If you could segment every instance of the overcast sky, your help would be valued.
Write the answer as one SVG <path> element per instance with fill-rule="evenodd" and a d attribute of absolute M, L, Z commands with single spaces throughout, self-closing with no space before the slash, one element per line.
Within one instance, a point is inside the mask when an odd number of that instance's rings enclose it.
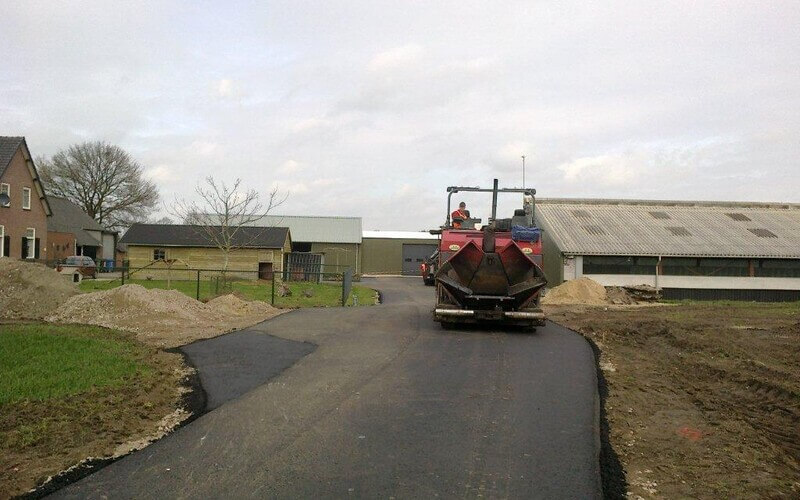
<path fill-rule="evenodd" d="M 527 180 L 542 197 L 603 197 L 778 201 L 800 201 L 800 1 L 741 2 L 551 2 L 381 2 L 376 0 L 327 2 L 42 2 L 0 0 L 0 135 L 25 135 L 34 155 L 49 155 L 75 142 L 101 139 L 123 146 L 141 162 L 166 201 L 191 195 L 192 187 L 207 174 L 229 182 L 238 177 L 265 195 L 275 183 L 290 194 L 279 213 L 362 216 L 365 229 L 426 229 L 444 221 L 447 184 L 489 186 L 494 176 L 505 186 L 522 185 L 520 155 L 527 154 Z M 468 199 L 474 215 L 485 216 L 490 200 Z"/>

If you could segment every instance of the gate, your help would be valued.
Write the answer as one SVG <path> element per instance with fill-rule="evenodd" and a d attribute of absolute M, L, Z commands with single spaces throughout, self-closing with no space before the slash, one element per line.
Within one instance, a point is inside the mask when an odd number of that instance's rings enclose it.
<path fill-rule="evenodd" d="M 320 254 L 301 252 L 292 252 L 288 254 L 286 270 L 284 274 L 284 280 L 289 281 L 323 281 L 321 276 L 323 261 L 323 256 Z"/>

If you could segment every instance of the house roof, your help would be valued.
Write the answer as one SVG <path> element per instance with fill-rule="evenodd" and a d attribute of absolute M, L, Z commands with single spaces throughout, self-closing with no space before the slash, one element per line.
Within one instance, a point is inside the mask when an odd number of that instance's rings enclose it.
<path fill-rule="evenodd" d="M 248 225 L 256 226 L 269 227 L 277 226 L 290 228 L 292 241 L 297 242 L 324 243 L 360 243 L 362 236 L 362 222 L 361 217 L 325 216 L 265 215 Z"/>
<path fill-rule="evenodd" d="M 47 220 L 47 226 L 49 231 L 70 233 L 74 233 L 78 244 L 84 246 L 100 246 L 101 242 L 85 230 L 101 231 L 106 232 L 100 224 L 87 214 L 76 204 L 70 201 L 65 198 L 50 196 L 49 199 L 53 215 Z"/>
<path fill-rule="evenodd" d="M 119 243 L 125 245 L 169 246 L 216 247 L 212 239 L 206 234 L 201 226 L 164 224 L 132 224 Z M 248 226 L 239 228 L 234 237 L 235 246 L 246 248 L 264 248 L 273 249 L 282 248 L 289 233 L 289 227 L 256 227 Z M 215 230 L 220 231 L 219 226 Z"/>
<path fill-rule="evenodd" d="M 14 137 L 0 136 L 0 176 L 2 176 L 10 162 L 24 140 L 24 137 Z"/>
<path fill-rule="evenodd" d="M 439 236 L 426 232 L 404 231 L 385 231 L 376 230 L 372 231 L 363 231 L 362 238 L 402 239 L 410 239 L 433 240 L 438 240 Z"/>
<path fill-rule="evenodd" d="M 536 199 L 536 221 L 564 254 L 581 255 L 678 256 L 762 258 L 800 258 L 800 204 L 685 201 L 586 199 Z"/>
<path fill-rule="evenodd" d="M 0 176 L 1 178 L 16 153 L 20 147 L 24 147 L 24 156 L 37 192 L 39 198 L 43 204 L 46 215 L 51 215 L 52 211 L 47 197 L 24 137 L 20 137 L 0 136 Z"/>

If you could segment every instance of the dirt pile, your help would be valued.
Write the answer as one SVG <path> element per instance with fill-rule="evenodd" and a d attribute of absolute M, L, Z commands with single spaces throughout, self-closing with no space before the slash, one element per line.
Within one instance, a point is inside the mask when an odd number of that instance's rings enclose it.
<path fill-rule="evenodd" d="M 131 284 L 108 290 L 78 295 L 71 298 L 45 319 L 52 322 L 90 324 L 134 332 L 139 340 L 162 347 L 174 347 L 249 326 L 278 315 L 281 311 L 263 302 L 249 302 L 230 295 L 219 297 L 204 304 L 175 290 L 147 289 L 139 285 Z"/>
<path fill-rule="evenodd" d="M 594 281 L 588 278 L 583 277 L 578 279 L 567 281 L 560 285 L 549 290 L 546 295 L 542 298 L 542 304 L 551 305 L 574 304 L 601 305 L 607 304 L 607 293 L 605 287 Z"/>
<path fill-rule="evenodd" d="M 77 286 L 70 282 L 68 278 L 41 264 L 15 260 L 3 256 L 0 260 L 0 318 L 7 319 L 41 319 L 49 314 L 66 301 L 70 297 L 79 293 Z"/>

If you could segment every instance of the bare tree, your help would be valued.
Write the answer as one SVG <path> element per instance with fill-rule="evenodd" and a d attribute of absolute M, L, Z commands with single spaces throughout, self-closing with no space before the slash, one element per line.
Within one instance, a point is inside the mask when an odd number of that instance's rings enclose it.
<path fill-rule="evenodd" d="M 64 197 L 77 204 L 90 216 L 104 226 L 111 228 L 121 228 L 146 219 L 158 203 L 159 195 L 154 183 L 144 178 L 142 166 L 120 147 L 99 141 L 73 145 L 57 153 L 52 158 L 40 157 L 36 159 L 48 194 Z"/>
<path fill-rule="evenodd" d="M 247 226 L 251 226 L 265 215 L 285 201 L 288 195 L 280 195 L 277 187 L 269 193 L 265 206 L 260 200 L 259 193 L 253 189 L 241 191 L 241 181 L 238 177 L 230 188 L 223 182 L 218 182 L 207 176 L 205 186 L 198 184 L 195 190 L 197 197 L 195 201 L 176 200 L 169 211 L 173 216 L 187 224 L 192 225 L 200 236 L 206 239 L 222 252 L 224 260 L 223 270 L 227 270 L 231 252 L 236 249 L 250 246 L 263 234 L 264 228 L 257 230 L 242 230 Z"/>

